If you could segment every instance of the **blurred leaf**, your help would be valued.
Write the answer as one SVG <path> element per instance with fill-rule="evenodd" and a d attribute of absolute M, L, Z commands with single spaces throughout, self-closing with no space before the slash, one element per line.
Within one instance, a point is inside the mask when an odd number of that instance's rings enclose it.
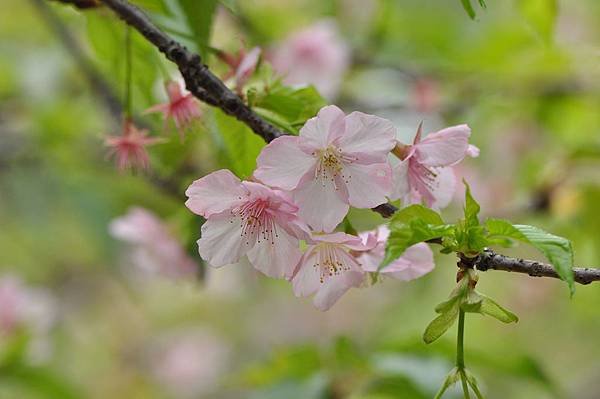
<path fill-rule="evenodd" d="M 557 0 L 517 0 L 519 3 L 519 8 L 523 17 L 532 28 L 546 41 L 551 41 L 554 33 L 554 28 L 558 12 L 558 7 Z"/>
<path fill-rule="evenodd" d="M 529 244 L 533 246 L 543 253 L 544 255 L 554 267 L 561 279 L 567 282 L 572 296 L 575 290 L 573 272 L 573 252 L 571 242 L 565 238 L 553 235 L 533 226 L 523 225 L 513 225 L 507 221 L 499 219 L 487 219 L 486 224 L 489 238 L 494 239 L 498 237 L 518 240 Z"/>
<path fill-rule="evenodd" d="M 213 19 L 217 5 L 217 0 L 176 0 L 184 14 L 198 51 L 205 63 L 208 59 L 208 49 Z"/>
<path fill-rule="evenodd" d="M 19 364 L 9 367 L 0 368 L 0 383 L 12 383 L 24 388 L 28 391 L 39 395 L 39 397 L 51 399 L 77 399 L 81 397 L 71 385 L 58 376 L 51 370 L 47 368 L 36 367 L 32 367 Z"/>
<path fill-rule="evenodd" d="M 217 109 L 215 109 L 214 114 L 217 131 L 223 141 L 225 148 L 225 153 L 228 160 L 230 169 L 238 176 L 242 178 L 246 178 L 251 176 L 256 166 L 256 159 L 265 143 L 259 136 L 254 134 L 247 125 L 241 122 Z"/>
<path fill-rule="evenodd" d="M 291 379 L 300 380 L 307 379 L 320 370 L 323 364 L 320 353 L 316 347 L 312 346 L 302 346 L 277 350 L 270 359 L 250 367 L 243 374 L 243 379 L 248 383 L 254 386 L 274 385 L 281 382 Z"/>
<path fill-rule="evenodd" d="M 398 375 L 400 376 L 389 376 L 376 378 L 370 382 L 364 392 L 357 395 L 353 395 L 352 398 L 357 399 L 392 399 L 396 398 L 413 399 L 426 399 L 431 397 L 419 389 L 408 377 Z"/>
<path fill-rule="evenodd" d="M 475 11 L 473 8 L 470 0 L 461 0 L 462 5 L 464 9 L 471 19 L 475 19 L 476 15 Z"/>

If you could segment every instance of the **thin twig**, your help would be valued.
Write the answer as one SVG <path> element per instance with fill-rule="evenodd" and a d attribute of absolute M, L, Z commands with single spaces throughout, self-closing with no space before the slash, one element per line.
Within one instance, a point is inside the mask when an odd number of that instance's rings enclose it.
<path fill-rule="evenodd" d="M 508 257 L 497 253 L 489 249 L 485 249 L 479 256 L 476 262 L 476 267 L 478 271 L 497 270 L 527 274 L 534 277 L 543 277 L 560 278 L 557 272 L 551 265 L 533 261 Z M 596 281 L 600 281 L 600 269 L 573 267 L 574 276 L 574 280 L 578 283 L 586 285 Z"/>

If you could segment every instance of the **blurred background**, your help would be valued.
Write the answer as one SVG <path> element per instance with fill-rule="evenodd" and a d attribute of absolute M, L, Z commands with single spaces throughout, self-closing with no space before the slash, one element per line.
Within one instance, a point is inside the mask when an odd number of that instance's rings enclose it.
<path fill-rule="evenodd" d="M 259 276 L 246 262 L 214 270 L 201 263 L 195 244 L 202 221 L 183 206 L 185 188 L 194 180 L 218 168 L 230 168 L 241 177 L 249 177 L 263 142 L 245 126 L 205 105 L 199 105 L 202 115 L 181 139 L 171 124 L 164 128 L 160 115 L 142 113 L 151 105 L 165 101 L 164 79 L 179 79 L 174 69 L 134 31 L 133 36 L 133 109 L 137 123 L 165 141 L 149 148 L 150 169 L 137 172 L 119 172 L 107 154 L 105 137 L 120 134 L 119 103 L 123 101 L 125 76 L 125 28 L 108 9 L 84 11 L 46 0 L 2 0 L 0 23 L 0 398 L 165 398 L 338 399 L 432 398 L 454 362 L 455 329 L 428 347 L 421 340 L 422 332 L 454 285 L 454 257 L 436 254 L 436 270 L 411 283 L 387 280 L 373 287 L 351 290 L 328 313 L 319 312 L 308 299 L 295 298 L 288 283 Z M 421 120 L 427 132 L 458 123 L 469 123 L 482 156 L 464 161 L 454 172 L 469 181 L 485 215 L 538 226 L 573 240 L 576 266 L 600 266 L 600 1 L 517 0 L 492 2 L 471 21 L 458 0 L 287 0 L 199 1 L 207 12 L 192 13 L 186 0 L 136 0 L 162 28 L 205 56 L 205 62 L 272 122 L 293 132 L 324 103 L 335 103 L 348 112 L 359 110 L 393 120 L 402 139 L 409 140 Z M 520 322 L 508 326 L 478 315 L 467 316 L 466 360 L 488 398 L 600 398 L 600 285 L 580 286 L 572 300 L 562 282 L 492 271 L 480 274 L 479 289 L 519 315 Z M 228 77 L 240 66 L 231 60 L 257 45 L 263 58 L 246 83 Z M 371 229 L 383 220 L 371 211 L 353 211 L 349 219 L 358 230 Z M 461 215 L 461 188 L 453 204 L 442 215 L 451 222 Z M 540 259 L 532 249 L 521 247 L 503 251 L 512 256 Z M 446 397 L 460 397 L 456 389 Z"/>

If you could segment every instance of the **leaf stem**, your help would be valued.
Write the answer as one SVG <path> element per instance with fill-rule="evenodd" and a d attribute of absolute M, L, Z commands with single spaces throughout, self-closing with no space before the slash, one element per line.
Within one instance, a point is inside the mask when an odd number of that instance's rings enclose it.
<path fill-rule="evenodd" d="M 125 115 L 126 119 L 130 119 L 132 115 L 132 101 L 131 97 L 132 75 L 132 53 L 131 34 L 131 30 L 128 24 L 125 31 L 125 65 L 126 69 L 125 72 Z"/>
<path fill-rule="evenodd" d="M 460 375 L 461 382 L 464 396 L 465 399 L 470 399 L 470 396 L 465 372 L 464 351 L 464 333 L 465 313 L 461 308 L 459 311 L 458 323 L 457 344 L 456 366 Z"/>

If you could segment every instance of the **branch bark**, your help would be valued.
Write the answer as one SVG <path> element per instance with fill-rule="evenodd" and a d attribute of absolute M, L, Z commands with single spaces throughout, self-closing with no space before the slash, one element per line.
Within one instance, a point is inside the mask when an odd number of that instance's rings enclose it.
<path fill-rule="evenodd" d="M 497 253 L 489 249 L 485 249 L 479 256 L 475 263 L 476 269 L 480 271 L 499 270 L 526 274 L 533 277 L 543 277 L 560 278 L 556 271 L 551 265 L 543 263 L 527 260 L 508 257 Z M 589 284 L 595 281 L 600 281 L 600 269 L 575 267 L 577 268 L 573 268 L 575 282 L 585 285 Z"/>

